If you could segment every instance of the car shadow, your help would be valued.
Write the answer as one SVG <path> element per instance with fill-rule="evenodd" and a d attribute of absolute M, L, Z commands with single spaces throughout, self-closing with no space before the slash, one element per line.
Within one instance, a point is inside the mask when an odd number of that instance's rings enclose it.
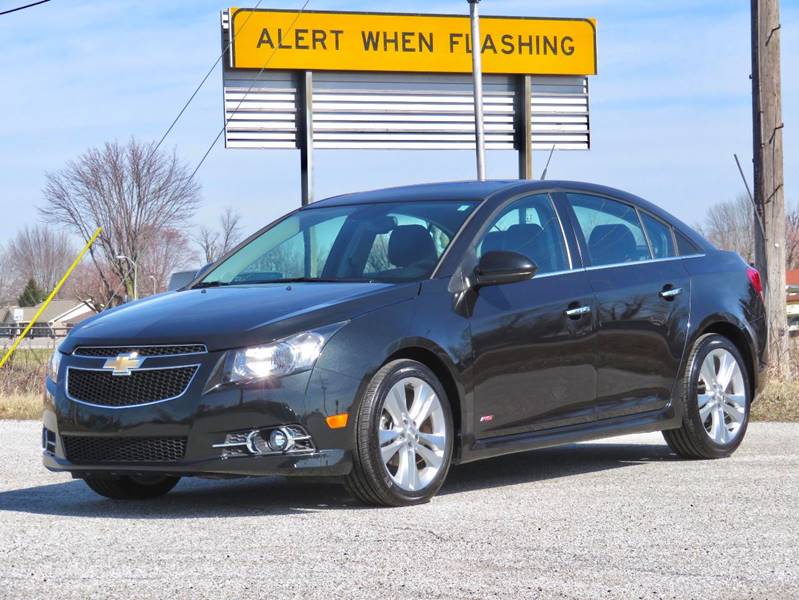
<path fill-rule="evenodd" d="M 318 480 L 276 477 L 227 480 L 183 479 L 171 493 L 161 498 L 144 502 L 109 500 L 96 495 L 82 482 L 77 480 L 0 492 L 0 511 L 75 517 L 126 519 L 171 519 L 234 516 L 284 515 L 327 510 L 369 510 L 347 494 L 343 486 L 329 480 Z M 585 443 L 509 455 L 453 467 L 440 493 L 447 494 L 477 492 L 486 489 L 540 481 L 631 466 L 656 461 L 669 461 L 677 459 L 665 445 L 630 445 L 611 443 Z"/>
<path fill-rule="evenodd" d="M 542 481 L 654 462 L 681 460 L 664 444 L 581 443 L 513 454 L 456 466 L 452 468 L 440 494 L 449 494 Z"/>

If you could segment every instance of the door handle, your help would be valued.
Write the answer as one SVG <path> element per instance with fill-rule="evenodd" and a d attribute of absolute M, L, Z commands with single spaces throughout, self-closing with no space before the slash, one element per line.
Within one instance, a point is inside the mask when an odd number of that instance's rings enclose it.
<path fill-rule="evenodd" d="M 591 306 L 582 306 L 575 308 L 566 310 L 565 313 L 566 316 L 573 319 L 578 319 L 584 315 L 590 314 L 591 310 Z"/>
<path fill-rule="evenodd" d="M 659 294 L 662 298 L 669 300 L 674 298 L 682 293 L 682 288 L 671 288 L 667 289 L 663 289 Z"/>

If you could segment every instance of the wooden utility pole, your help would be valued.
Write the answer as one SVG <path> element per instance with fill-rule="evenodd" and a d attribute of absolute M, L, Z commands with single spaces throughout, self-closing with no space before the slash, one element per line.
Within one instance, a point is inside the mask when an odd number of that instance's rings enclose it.
<path fill-rule="evenodd" d="M 755 217 L 755 249 L 756 265 L 763 278 L 769 331 L 768 356 L 770 367 L 777 376 L 786 377 L 792 375 L 792 366 L 789 361 L 786 304 L 786 248 L 786 228 L 783 177 L 783 127 L 781 105 L 780 31 L 779 0 L 751 0 L 753 120 L 754 193 L 756 210 L 763 224 L 762 232 Z"/>

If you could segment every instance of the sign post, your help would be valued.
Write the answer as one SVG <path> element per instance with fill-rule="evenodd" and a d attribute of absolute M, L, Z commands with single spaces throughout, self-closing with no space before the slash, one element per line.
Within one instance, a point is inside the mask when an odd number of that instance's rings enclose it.
<path fill-rule="evenodd" d="M 517 75 L 515 83 L 515 124 L 514 129 L 515 135 L 514 146 L 518 153 L 518 177 L 522 180 L 533 180 L 532 143 L 532 77 L 528 75 Z"/>
<path fill-rule="evenodd" d="M 298 100 L 297 113 L 297 127 L 301 156 L 301 203 L 304 207 L 313 201 L 313 71 L 304 71 L 299 73 L 297 100 Z"/>
<path fill-rule="evenodd" d="M 475 116 L 476 157 L 477 167 L 477 177 L 480 182 L 486 180 L 485 145 L 483 101 L 482 74 L 482 62 L 480 26 L 478 5 L 480 0 L 468 0 L 470 8 L 471 32 L 472 45 L 471 52 L 472 56 Z"/>

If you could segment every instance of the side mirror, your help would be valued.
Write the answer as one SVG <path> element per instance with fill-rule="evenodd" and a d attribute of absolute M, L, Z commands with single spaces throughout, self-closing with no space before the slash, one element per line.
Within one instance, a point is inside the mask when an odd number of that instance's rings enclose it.
<path fill-rule="evenodd" d="M 171 274 L 167 287 L 167 291 L 176 291 L 186 286 L 194 280 L 196 276 L 196 271 L 179 271 Z"/>
<path fill-rule="evenodd" d="M 508 251 L 491 251 L 482 256 L 474 272 L 475 284 L 480 287 L 494 285 L 499 285 L 529 280 L 536 274 L 538 267 L 534 261 L 519 253 Z"/>
<path fill-rule="evenodd" d="M 199 278 L 207 274 L 211 269 L 214 265 L 216 263 L 210 262 L 205 265 L 195 273 L 194 277 Z"/>
<path fill-rule="evenodd" d="M 196 279 L 206 274 L 215 263 L 208 263 L 200 269 L 195 271 L 183 271 L 172 273 L 167 288 L 168 291 L 175 291 L 183 288 Z"/>

